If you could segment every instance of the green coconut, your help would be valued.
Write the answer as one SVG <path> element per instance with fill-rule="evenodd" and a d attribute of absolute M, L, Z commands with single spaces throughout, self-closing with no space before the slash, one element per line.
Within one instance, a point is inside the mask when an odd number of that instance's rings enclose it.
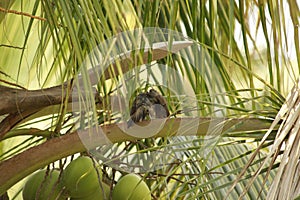
<path fill-rule="evenodd" d="M 151 200 L 151 194 L 149 188 L 146 183 L 142 180 L 142 178 L 135 174 L 128 174 L 121 178 L 116 185 L 113 190 L 112 197 L 113 200 Z"/>
<path fill-rule="evenodd" d="M 63 194 L 62 184 L 59 181 L 59 171 L 55 170 L 50 171 L 44 170 L 40 170 L 29 177 L 24 186 L 22 194 L 24 200 L 58 200 L 62 200 L 67 198 Z"/>
<path fill-rule="evenodd" d="M 99 165 L 95 166 L 91 158 L 86 156 L 84 156 L 76 159 L 71 162 L 66 168 L 63 172 L 62 177 L 62 183 L 64 184 L 67 194 L 74 198 L 79 198 L 83 197 L 88 196 L 98 189 L 99 188 L 99 184 L 98 173 L 100 176 L 100 181 L 102 176 L 101 170 L 99 170 Z"/>

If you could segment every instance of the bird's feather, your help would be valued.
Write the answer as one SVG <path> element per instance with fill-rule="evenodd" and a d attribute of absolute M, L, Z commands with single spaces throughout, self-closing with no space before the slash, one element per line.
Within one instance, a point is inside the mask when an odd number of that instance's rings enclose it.
<path fill-rule="evenodd" d="M 132 104 L 130 112 L 130 119 L 127 124 L 128 128 L 133 125 L 133 123 L 144 121 L 147 117 L 152 118 L 165 118 L 169 116 L 169 111 L 167 107 L 167 103 L 163 96 L 159 94 L 156 90 L 152 89 L 149 92 L 141 93 L 137 95 Z"/>

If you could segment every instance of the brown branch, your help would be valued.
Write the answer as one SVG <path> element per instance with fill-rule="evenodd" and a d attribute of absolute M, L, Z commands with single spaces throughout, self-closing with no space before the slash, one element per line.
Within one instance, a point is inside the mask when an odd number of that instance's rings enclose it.
<path fill-rule="evenodd" d="M 0 82 L 7 84 L 11 86 L 19 88 L 24 90 L 28 90 L 26 88 L 18 84 L 14 83 L 4 80 L 0 79 Z M 2 74 L 9 77 L 8 75 L 0 71 L 0 74 Z M 1 44 L 0 46 L 1 48 Z"/>
<path fill-rule="evenodd" d="M 0 141 L 4 138 L 5 134 L 9 131 L 20 122 L 24 119 L 33 114 L 37 112 L 39 110 L 34 110 L 35 109 L 31 110 L 27 110 L 21 113 L 14 113 L 10 114 L 0 122 Z"/>
<path fill-rule="evenodd" d="M 0 115 L 11 113 L 23 112 L 24 110 L 41 109 L 53 105 L 59 105 L 67 98 L 66 93 L 68 89 L 68 81 L 61 85 L 45 89 L 35 90 L 30 90 L 18 89 L 2 86 L 0 84 Z M 144 54 L 141 56 L 141 62 L 139 58 L 140 54 L 133 52 L 128 52 L 111 59 L 108 63 L 109 65 L 103 73 L 104 79 L 107 80 L 119 75 L 128 71 L 133 67 L 149 62 L 150 51 L 152 52 L 151 61 L 162 59 L 171 53 L 174 53 L 193 44 L 189 41 L 179 41 L 177 42 L 173 42 L 172 49 L 168 51 L 168 43 L 164 43 L 156 45 L 156 47 L 152 49 L 149 48 L 144 50 Z M 90 83 L 91 85 L 95 85 L 99 82 L 98 78 L 97 73 L 101 74 L 102 67 L 98 65 L 94 68 L 88 71 Z M 83 77 L 78 75 L 78 79 L 79 85 L 83 85 Z M 71 98 L 69 98 L 69 102 L 75 100 Z M 121 67 L 121 72 L 119 69 L 119 64 Z M 72 96 L 72 88 L 70 92 Z M 99 70 L 98 72 L 94 70 Z"/>
<path fill-rule="evenodd" d="M 63 85 L 41 90 L 37 90 L 29 91 L 31 90 L 18 89 L 2 86 L 0 84 L 0 115 L 6 114 L 10 114 L 4 118 L 0 123 L 0 141 L 5 135 L 5 134 L 18 124 L 28 117 L 49 106 L 54 105 L 60 105 L 67 98 L 69 102 L 73 99 L 77 99 L 78 97 L 69 98 L 70 95 L 66 97 L 68 86 L 69 85 L 65 84 Z M 101 100 L 99 100 L 101 104 Z"/>
<path fill-rule="evenodd" d="M 88 146 L 91 149 L 108 143 L 103 138 L 98 136 L 100 135 L 92 134 L 90 138 L 85 139 L 84 145 L 78 132 L 74 132 L 60 137 L 51 139 L 40 145 L 31 148 L 11 158 L 0 163 L 0 195 L 2 194 L 12 186 L 23 178 L 40 168 L 62 158 L 72 155 L 76 153 L 86 151 Z M 164 137 L 178 135 L 201 135 L 203 136 L 207 134 L 207 130 L 211 129 L 211 122 L 217 122 L 214 127 L 220 128 L 220 132 L 215 136 L 217 136 L 231 129 L 235 131 L 269 129 L 269 123 L 258 119 L 231 119 L 193 118 L 187 118 L 177 119 L 168 119 L 161 130 L 153 137 Z M 138 139 L 123 132 L 119 127 L 126 126 L 125 124 L 100 126 L 109 141 L 113 143 Z M 197 126 L 194 131 L 190 131 L 191 121 L 193 125 L 198 120 Z M 149 122 L 145 121 L 138 124 L 143 126 Z M 89 136 L 91 132 L 82 133 L 79 134 Z"/>
<path fill-rule="evenodd" d="M 46 19 L 41 17 L 35 16 L 28 13 L 14 10 L 8 10 L 4 8 L 0 7 L 0 12 L 10 13 L 24 16 L 29 17 L 34 19 L 43 20 L 41 21 L 46 21 Z"/>
<path fill-rule="evenodd" d="M 29 90 L 17 89 L 4 86 L 0 86 L 0 115 L 11 113 L 15 113 L 19 112 L 20 113 L 26 110 L 39 109 L 43 108 L 47 106 L 52 105 L 61 104 L 65 96 L 65 92 L 68 86 L 58 86 L 45 89 L 37 90 Z"/>

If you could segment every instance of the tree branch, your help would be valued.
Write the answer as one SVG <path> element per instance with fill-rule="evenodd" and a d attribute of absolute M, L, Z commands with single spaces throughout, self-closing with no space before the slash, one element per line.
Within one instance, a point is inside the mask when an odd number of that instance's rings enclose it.
<path fill-rule="evenodd" d="M 12 88 L 0 85 L 0 102 L 1 100 L 0 109 L 0 115 L 11 113 L 15 113 L 19 112 L 20 113 L 26 110 L 31 109 L 42 108 L 51 105 L 61 104 L 64 97 L 62 90 L 66 91 L 66 86 L 57 86 L 45 89 L 37 90 L 25 90 Z"/>
<path fill-rule="evenodd" d="M 69 98 L 70 103 L 74 98 L 70 98 L 66 96 L 68 89 L 70 90 L 69 93 L 72 94 L 72 88 L 68 88 L 68 86 L 72 86 L 67 81 L 61 85 L 45 89 L 33 90 L 28 90 L 12 88 L 0 85 L 0 115 L 11 113 L 21 113 L 26 110 L 41 109 L 51 105 L 61 104 L 65 98 Z M 193 43 L 189 41 L 174 41 L 172 44 L 171 49 L 167 49 L 169 44 L 167 42 L 161 43 L 157 43 L 153 44 L 153 48 L 148 47 L 144 49 L 144 53 L 142 56 L 137 52 L 128 52 L 124 54 L 116 55 L 116 57 L 110 59 L 107 63 L 108 64 L 107 69 L 103 72 L 103 76 L 105 80 L 111 79 L 120 74 L 129 71 L 132 67 L 141 65 L 141 64 L 156 60 L 162 59 L 171 53 L 175 53 L 182 49 L 192 45 Z M 101 74 L 103 66 L 98 65 L 88 71 L 89 80 L 91 85 L 95 85 L 99 82 L 99 78 L 96 74 Z M 79 83 L 83 83 L 83 77 L 79 75 L 77 80 Z M 121 66 L 121 70 L 119 70 L 119 66 Z M 143 60 L 140 60 L 140 55 Z M 151 50 L 151 56 L 149 55 Z"/>
<path fill-rule="evenodd" d="M 92 149 L 107 143 L 103 137 L 93 133 L 90 138 L 88 138 L 83 145 L 82 139 L 82 135 L 90 136 L 90 132 L 75 132 L 60 137 L 51 139 L 37 146 L 31 148 L 11 158 L 0 163 L 0 195 L 4 194 L 9 188 L 22 179 L 33 172 L 55 161 L 76 153 L 87 151 L 87 146 Z M 208 130 L 211 130 L 212 123 L 214 124 L 213 128 L 220 129 L 216 137 L 227 131 L 236 131 L 269 129 L 270 123 L 259 119 L 245 119 L 201 118 L 173 118 L 167 120 L 162 128 L 154 137 L 168 137 L 176 135 L 195 135 L 202 136 L 206 135 Z M 100 127 L 109 141 L 113 143 L 131 140 L 141 139 L 140 138 L 136 138 L 125 133 L 119 128 L 127 124 L 113 124 Z M 197 125 L 193 131 L 191 131 L 191 122 Z M 139 125 L 147 125 L 147 121 L 139 122 Z M 89 141 L 88 146 L 86 141 Z"/>

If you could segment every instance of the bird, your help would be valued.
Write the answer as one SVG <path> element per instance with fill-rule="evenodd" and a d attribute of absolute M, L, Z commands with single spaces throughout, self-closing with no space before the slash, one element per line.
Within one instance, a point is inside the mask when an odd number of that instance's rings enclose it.
<path fill-rule="evenodd" d="M 143 121 L 147 119 L 148 116 L 150 119 L 159 118 L 165 118 L 169 116 L 170 115 L 165 98 L 155 90 L 151 88 L 149 92 L 144 92 L 137 95 L 132 104 L 130 111 L 130 118 L 128 122 L 127 123 L 127 128 L 131 127 L 134 123 Z"/>
<path fill-rule="evenodd" d="M 145 120 L 150 111 L 152 103 L 151 102 L 148 97 L 147 93 L 140 93 L 134 100 L 130 111 L 130 115 L 133 122 L 139 122 Z"/>
<path fill-rule="evenodd" d="M 155 117 L 153 118 L 165 118 L 169 116 L 170 115 L 165 98 L 161 95 L 155 90 L 154 89 L 150 89 L 150 90 L 147 94 L 149 98 L 150 102 L 152 102 L 152 106 L 154 110 Z"/>

